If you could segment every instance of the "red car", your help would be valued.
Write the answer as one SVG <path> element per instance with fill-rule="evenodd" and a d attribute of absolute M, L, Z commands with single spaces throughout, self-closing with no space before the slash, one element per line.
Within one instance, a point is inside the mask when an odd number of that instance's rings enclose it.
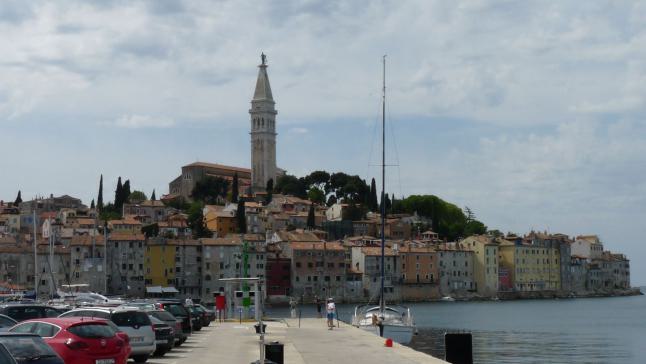
<path fill-rule="evenodd" d="M 65 363 L 82 364 L 125 364 L 131 351 L 128 336 L 106 320 L 83 317 L 69 317 L 67 318 L 46 318 L 24 321 L 12 327 L 8 332 L 27 333 L 37 334 L 42 337 L 49 346 L 53 348 Z"/>

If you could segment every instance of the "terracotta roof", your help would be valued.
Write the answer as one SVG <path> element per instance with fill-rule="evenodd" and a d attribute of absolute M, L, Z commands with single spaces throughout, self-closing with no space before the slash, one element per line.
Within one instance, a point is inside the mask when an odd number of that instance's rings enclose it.
<path fill-rule="evenodd" d="M 91 246 L 93 243 L 93 237 L 89 235 L 74 235 L 76 236 L 72 236 L 70 244 L 72 246 Z M 101 235 L 96 235 L 95 245 L 104 245 L 104 237 Z"/>
<path fill-rule="evenodd" d="M 142 234 L 136 234 L 124 233 L 112 232 L 107 240 L 112 241 L 144 241 L 146 237 Z"/>
<path fill-rule="evenodd" d="M 381 247 L 362 247 L 361 250 L 362 253 L 367 256 L 381 256 Z M 386 247 L 384 250 L 384 256 L 396 256 L 396 255 L 392 249 Z"/>
<path fill-rule="evenodd" d="M 195 162 L 184 166 L 182 167 L 197 167 L 216 168 L 220 169 L 240 172 L 247 173 L 251 173 L 251 169 L 247 168 L 237 167 L 218 164 L 205 162 Z"/>
<path fill-rule="evenodd" d="M 231 236 L 232 237 L 218 238 L 206 238 L 200 239 L 203 245 L 208 246 L 238 246 L 242 245 L 242 243 L 239 237 Z"/>
<path fill-rule="evenodd" d="M 345 251 L 344 247 L 338 242 L 295 242 L 297 241 L 289 243 L 292 250 L 330 250 Z"/>

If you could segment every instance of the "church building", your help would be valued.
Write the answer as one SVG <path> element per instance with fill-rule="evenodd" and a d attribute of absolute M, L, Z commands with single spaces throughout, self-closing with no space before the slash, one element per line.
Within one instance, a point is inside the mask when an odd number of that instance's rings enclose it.
<path fill-rule="evenodd" d="M 276 132 L 275 123 L 277 114 L 268 76 L 267 71 L 268 66 L 266 56 L 262 53 L 255 89 L 249 110 L 250 118 L 251 154 L 251 169 L 204 162 L 195 162 L 182 167 L 182 174 L 169 183 L 169 194 L 167 198 L 182 197 L 187 200 L 191 200 L 191 193 L 198 180 L 207 177 L 219 177 L 231 181 L 236 173 L 238 173 L 240 193 L 257 192 L 264 192 L 269 180 L 276 182 L 276 177 L 286 172 L 276 167 Z"/>

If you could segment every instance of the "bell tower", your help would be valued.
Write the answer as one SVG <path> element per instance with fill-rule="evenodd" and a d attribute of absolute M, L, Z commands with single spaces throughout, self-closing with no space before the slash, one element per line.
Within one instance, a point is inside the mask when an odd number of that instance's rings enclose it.
<path fill-rule="evenodd" d="M 276 142 L 275 121 L 277 113 L 271 90 L 267 72 L 267 62 L 266 55 L 262 53 L 255 90 L 251 103 L 250 115 L 251 129 L 251 165 L 252 191 L 265 191 L 267 182 L 272 179 L 276 182 L 277 167 L 276 166 Z"/>

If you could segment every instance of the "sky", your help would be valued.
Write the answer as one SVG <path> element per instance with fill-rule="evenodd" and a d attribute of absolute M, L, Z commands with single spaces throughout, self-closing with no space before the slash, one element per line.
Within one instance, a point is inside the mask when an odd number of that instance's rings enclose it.
<path fill-rule="evenodd" d="M 314 170 L 343 171 L 369 179 L 378 176 L 382 56 L 387 53 L 387 165 L 386 190 L 397 195 L 434 194 L 461 207 L 469 206 L 489 228 L 524 234 L 531 230 L 577 234 L 598 234 L 608 250 L 625 253 L 632 261 L 632 284 L 646 284 L 646 126 L 646 3 L 639 1 L 368 1 L 57 1 L 4 0 L 0 10 L 0 200 L 13 201 L 20 189 L 24 200 L 40 195 L 71 194 L 88 204 L 97 194 L 99 175 L 104 175 L 106 198 L 114 190 L 118 176 L 131 180 L 132 189 L 167 194 L 169 181 L 179 175 L 181 166 L 198 160 L 244 167 L 250 166 L 249 108 L 262 51 L 268 56 L 269 74 L 277 109 L 277 165 L 300 177 Z"/>

